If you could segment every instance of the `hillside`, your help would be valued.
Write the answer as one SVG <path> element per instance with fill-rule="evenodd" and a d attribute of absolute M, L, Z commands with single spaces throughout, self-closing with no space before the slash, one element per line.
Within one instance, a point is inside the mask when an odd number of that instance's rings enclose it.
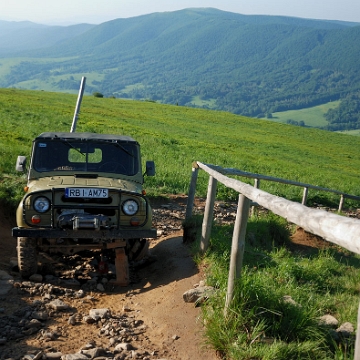
<path fill-rule="evenodd" d="M 146 178 L 146 188 L 149 193 L 158 196 L 164 193 L 175 194 L 188 193 L 192 162 L 196 160 L 203 162 L 271 176 L 278 177 L 338 190 L 349 194 L 360 195 L 358 176 L 360 137 L 339 134 L 326 131 L 280 124 L 270 121 L 253 119 L 225 112 L 129 100 L 100 98 L 92 96 L 84 96 L 77 131 L 120 134 L 132 136 L 142 145 L 142 161 L 155 160 L 157 171 L 156 177 Z M 33 138 L 45 131 L 70 131 L 76 100 L 76 95 L 39 91 L 29 91 L 10 89 L 0 89 L 0 170 L 0 197 L 3 201 L 16 203 L 22 192 L 25 180 L 15 170 L 16 159 L 19 154 L 29 156 Z M 293 200 L 302 200 L 302 189 L 263 181 L 261 186 L 263 190 Z M 339 196 L 309 191 L 309 203 L 339 203 Z M 218 197 L 225 199 L 234 199 L 237 195 L 219 186 Z M 197 192 L 199 196 L 206 196 L 207 181 L 199 180 Z"/>
<path fill-rule="evenodd" d="M 108 96 L 137 99 L 149 99 L 163 103 L 202 107 L 227 111 L 248 116 L 261 116 L 270 113 L 313 106 L 340 99 L 360 89 L 360 74 L 357 68 L 357 60 L 360 55 L 360 25 L 352 23 L 273 16 L 252 16 L 237 14 L 211 9 L 189 9 L 174 12 L 158 13 L 125 19 L 118 19 L 95 26 L 86 25 L 80 26 L 78 35 L 71 29 L 63 28 L 58 41 L 51 46 L 46 41 L 41 49 L 18 52 L 16 56 L 8 54 L 0 71 L 0 86 L 57 91 L 76 91 L 80 77 L 85 75 L 89 78 L 87 92 L 98 91 Z M 49 30 L 61 31 L 55 27 Z M 67 29 L 69 37 L 64 36 Z"/>

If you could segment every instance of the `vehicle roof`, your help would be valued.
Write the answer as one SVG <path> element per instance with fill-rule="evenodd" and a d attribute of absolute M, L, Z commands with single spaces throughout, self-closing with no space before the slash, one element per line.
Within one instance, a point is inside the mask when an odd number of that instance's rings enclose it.
<path fill-rule="evenodd" d="M 35 140 L 40 139 L 58 139 L 74 140 L 93 141 L 91 140 L 98 141 L 100 140 L 105 141 L 116 141 L 131 142 L 138 143 L 136 140 L 129 136 L 120 135 L 106 134 L 102 134 L 86 132 L 45 132 L 37 136 Z"/>

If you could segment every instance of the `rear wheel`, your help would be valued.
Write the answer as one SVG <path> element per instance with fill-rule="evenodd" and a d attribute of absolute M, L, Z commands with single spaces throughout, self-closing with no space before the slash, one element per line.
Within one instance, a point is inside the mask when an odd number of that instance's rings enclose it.
<path fill-rule="evenodd" d="M 20 274 L 23 278 L 27 278 L 36 273 L 38 268 L 37 257 L 36 242 L 36 238 L 18 237 L 17 240 L 17 247 L 18 265 Z"/>

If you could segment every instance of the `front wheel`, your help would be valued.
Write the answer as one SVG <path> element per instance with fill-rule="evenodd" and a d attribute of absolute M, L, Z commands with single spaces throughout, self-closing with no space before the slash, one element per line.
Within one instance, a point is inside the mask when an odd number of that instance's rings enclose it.
<path fill-rule="evenodd" d="M 149 255 L 149 242 L 145 239 L 129 239 L 127 242 L 127 251 L 128 259 L 131 261 L 138 261 L 142 260 Z"/>
<path fill-rule="evenodd" d="M 36 238 L 17 237 L 17 252 L 19 272 L 23 278 L 27 278 L 36 273 L 38 268 L 37 257 L 36 242 Z"/>

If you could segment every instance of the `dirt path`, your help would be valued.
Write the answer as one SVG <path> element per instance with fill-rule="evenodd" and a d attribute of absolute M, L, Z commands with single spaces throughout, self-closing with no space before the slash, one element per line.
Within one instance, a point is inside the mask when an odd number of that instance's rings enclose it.
<path fill-rule="evenodd" d="M 136 281 L 126 288 L 113 288 L 103 293 L 92 293 L 97 303 L 91 303 L 77 299 L 69 299 L 68 303 L 80 313 L 86 313 L 92 308 L 109 308 L 113 314 L 123 313 L 125 309 L 133 317 L 144 323 L 146 327 L 146 338 L 142 339 L 153 351 L 150 359 L 172 359 L 177 360 L 204 359 L 211 360 L 216 358 L 214 351 L 205 348 L 200 318 L 200 309 L 189 303 L 185 303 L 182 296 L 184 292 L 192 288 L 203 279 L 189 253 L 189 249 L 182 241 L 182 232 L 178 228 L 182 221 L 171 216 L 169 224 L 161 226 L 165 230 L 163 235 L 151 242 L 151 254 L 157 257 L 157 261 L 135 271 Z M 97 345 L 108 346 L 108 339 L 98 337 L 99 328 L 79 323 L 75 326 L 68 325 L 69 314 L 53 318 L 48 328 L 59 332 L 63 335 L 54 341 L 44 342 L 37 333 L 17 341 L 9 341 L 4 345 L 0 345 L 0 360 L 3 354 L 8 353 L 15 359 L 19 358 L 26 353 L 49 349 L 60 352 L 64 354 L 77 352 L 82 346 L 91 341 L 96 341 Z M 16 241 L 11 236 L 11 228 L 14 224 L 12 219 L 6 218 L 6 209 L 0 209 L 0 270 L 9 271 L 9 262 L 11 257 L 16 257 Z M 31 295 L 14 287 L 0 303 L 2 310 L 2 315 L 10 315 L 16 309 L 36 301 L 39 297 Z M 164 206 L 171 212 L 179 205 L 167 204 Z M 15 280 L 20 280 L 17 272 L 10 272 Z"/>

